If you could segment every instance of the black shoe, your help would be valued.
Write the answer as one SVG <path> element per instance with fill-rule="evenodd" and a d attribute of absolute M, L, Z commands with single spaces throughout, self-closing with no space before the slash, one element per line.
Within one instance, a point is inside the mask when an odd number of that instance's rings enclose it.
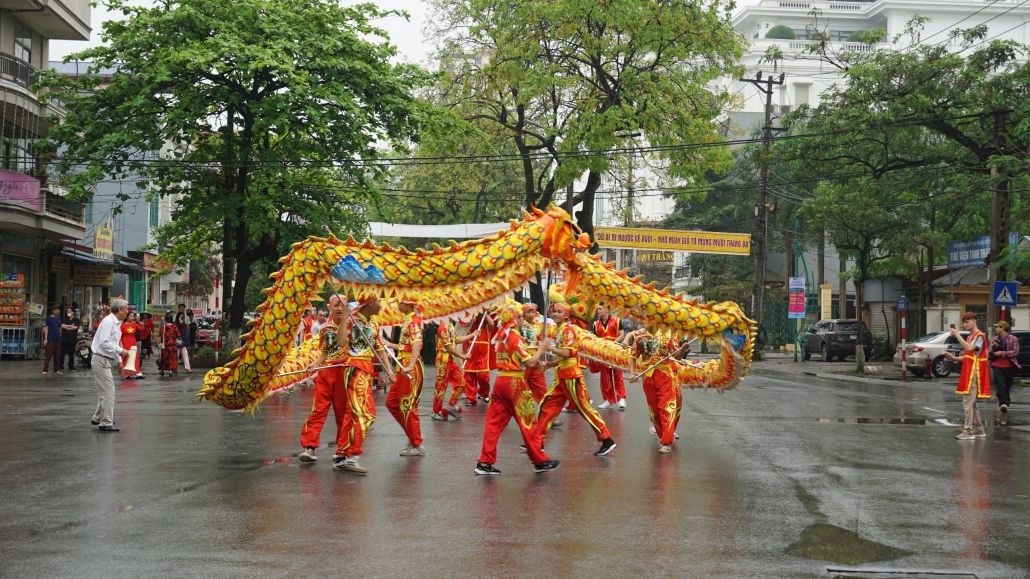
<path fill-rule="evenodd" d="M 552 471 L 558 468 L 560 461 L 556 460 L 549 460 L 544 462 L 534 465 L 534 469 L 536 473 L 542 473 Z"/>
<path fill-rule="evenodd" d="M 476 406 L 477 404 L 477 402 L 473 400 L 467 400 L 464 404 L 464 406 L 469 407 Z"/>
<path fill-rule="evenodd" d="M 99 427 L 99 431 L 102 432 L 118 432 L 121 430 L 117 428 L 116 428 L 112 425 L 113 426 L 108 426 L 102 425 L 100 426 Z"/>
<path fill-rule="evenodd" d="M 480 475 L 498 475 L 502 472 L 493 467 L 493 465 L 479 462 L 474 470 L 475 474 Z"/>
<path fill-rule="evenodd" d="M 601 446 L 598 451 L 593 454 L 596 456 L 602 456 L 607 454 L 611 451 L 617 446 L 614 440 L 610 437 L 603 441 Z"/>

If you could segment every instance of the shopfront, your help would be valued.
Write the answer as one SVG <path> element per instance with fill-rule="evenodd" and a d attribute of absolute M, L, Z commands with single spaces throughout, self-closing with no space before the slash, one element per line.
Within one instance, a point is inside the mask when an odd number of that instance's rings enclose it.
<path fill-rule="evenodd" d="M 13 356 L 23 358 L 37 357 L 42 344 L 42 327 L 45 308 L 43 303 L 46 291 L 45 284 L 41 279 L 42 239 L 24 236 L 9 232 L 0 232 L 0 355 L 6 357 Z"/>

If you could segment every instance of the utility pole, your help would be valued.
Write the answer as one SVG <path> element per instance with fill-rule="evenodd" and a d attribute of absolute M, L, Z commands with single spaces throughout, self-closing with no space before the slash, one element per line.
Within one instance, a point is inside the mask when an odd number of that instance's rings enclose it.
<path fill-rule="evenodd" d="M 635 149 L 635 142 L 631 147 L 628 170 L 628 182 L 626 204 L 624 215 L 624 227 L 632 227 L 634 219 L 634 171 Z M 623 249 L 623 268 L 629 268 L 633 266 L 632 256 L 634 255 L 634 250 L 630 249 Z"/>
<path fill-rule="evenodd" d="M 766 96 L 765 113 L 765 122 L 763 128 L 763 139 L 766 156 L 762 165 L 759 198 L 756 210 L 756 223 L 752 246 L 754 250 L 753 262 L 754 272 L 754 282 L 751 315 L 758 328 L 761 328 L 763 300 L 766 267 L 768 230 L 767 223 L 768 199 L 768 189 L 770 170 L 768 159 L 773 131 L 772 122 L 772 102 L 773 86 L 783 85 L 785 74 L 781 73 L 777 79 L 771 76 L 763 80 L 763 74 L 760 70 L 753 79 L 747 78 L 739 80 L 753 85 Z"/>
<path fill-rule="evenodd" d="M 999 177 L 997 167 L 991 167 L 991 174 L 993 185 L 993 190 L 990 223 L 991 241 L 990 251 L 987 259 L 988 271 L 988 291 L 993 293 L 993 281 L 1008 281 L 1007 268 L 997 266 L 1003 250 L 1008 246 L 1011 226 L 1009 199 L 1009 181 L 1007 176 Z M 1007 111 L 996 111 L 994 115 L 995 125 L 995 146 L 998 153 L 1006 152 L 1005 125 Z M 989 297 L 988 304 L 987 328 L 992 327 L 1000 318 L 1000 311 L 998 306 L 991 305 Z"/>

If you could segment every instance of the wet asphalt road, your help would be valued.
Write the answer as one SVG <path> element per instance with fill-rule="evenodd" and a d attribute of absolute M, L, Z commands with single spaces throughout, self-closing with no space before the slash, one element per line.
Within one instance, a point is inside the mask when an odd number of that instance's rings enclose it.
<path fill-rule="evenodd" d="M 629 385 L 629 409 L 601 411 L 619 445 L 609 458 L 592 457 L 597 443 L 583 419 L 565 413 L 566 426 L 552 431 L 547 451 L 563 463 L 557 472 L 534 476 L 514 424 L 501 437 L 497 477 L 474 476 L 486 409 L 481 403 L 458 422 L 429 421 L 433 372 L 428 367 L 421 411 L 427 457 L 398 457 L 406 439 L 376 393 L 378 417 L 367 442 L 364 477 L 331 470 L 333 423 L 327 424 L 316 466 L 297 462 L 299 429 L 310 407 L 312 389 L 268 400 L 253 418 L 193 398 L 201 377 L 130 382 L 120 387 L 115 417 L 121 433 L 100 435 L 88 422 L 97 399 L 88 372 L 40 380 L 33 364 L 0 361 L 0 411 L 3 425 L 0 466 L 0 577 L 589 577 L 835 577 L 840 569 L 972 572 L 977 577 L 1027 577 L 1030 566 L 1030 393 L 1019 392 L 1009 426 L 992 427 L 986 440 L 956 442 L 949 421 L 961 418 L 960 400 L 943 385 L 890 385 L 818 378 L 757 369 L 736 392 L 685 391 L 681 437 L 671 455 L 658 455 L 639 385 Z M 987 421 L 996 418 L 993 401 L 981 405 Z M 596 378 L 588 380 L 596 402 L 600 402 Z"/>

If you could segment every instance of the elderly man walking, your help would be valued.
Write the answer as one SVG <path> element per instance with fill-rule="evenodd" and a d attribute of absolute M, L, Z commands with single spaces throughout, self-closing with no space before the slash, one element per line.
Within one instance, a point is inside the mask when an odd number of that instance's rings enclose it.
<path fill-rule="evenodd" d="M 92 425 L 99 425 L 100 432 L 119 432 L 114 426 L 113 418 L 115 399 L 115 374 L 121 375 L 121 356 L 126 356 L 130 353 L 122 348 L 120 327 L 128 312 L 128 303 L 122 299 L 114 299 L 110 305 L 110 312 L 100 323 L 94 336 L 91 347 L 93 354 L 92 360 L 93 374 L 98 393 L 98 406 L 91 421 Z"/>

